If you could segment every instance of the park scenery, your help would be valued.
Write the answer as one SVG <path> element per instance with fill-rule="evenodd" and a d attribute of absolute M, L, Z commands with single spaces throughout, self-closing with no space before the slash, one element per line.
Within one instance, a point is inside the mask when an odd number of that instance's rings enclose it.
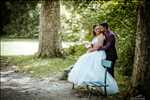
<path fill-rule="evenodd" d="M 0 19 L 1 17 L 0 26 L 0 80 L 0 99 L 3 100 L 150 100 L 150 0 L 7 0 L 5 1 L 0 1 Z M 99 88 L 101 87 L 91 86 L 89 89 L 84 86 L 74 84 L 68 80 L 68 76 L 71 69 L 81 56 L 87 53 L 87 47 L 84 45 L 91 43 L 93 36 L 93 25 L 99 25 L 102 23 L 107 23 L 110 30 L 114 33 L 115 39 L 115 45 L 118 57 L 114 66 L 114 78 L 118 86 L 119 91 L 117 93 L 109 95 L 110 94 L 105 95 Z M 92 52 L 98 52 L 97 50 Z M 86 69 L 86 63 L 84 67 Z"/>

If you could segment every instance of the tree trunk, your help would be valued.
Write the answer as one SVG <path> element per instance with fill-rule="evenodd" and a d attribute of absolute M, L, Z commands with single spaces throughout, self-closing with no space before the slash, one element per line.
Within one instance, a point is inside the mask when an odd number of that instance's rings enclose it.
<path fill-rule="evenodd" d="M 47 0 L 43 1 L 40 2 L 42 2 L 40 16 L 40 26 L 39 43 L 38 56 L 41 57 L 55 57 L 62 56 L 61 49 L 61 42 L 59 34 L 60 24 L 60 4 L 59 0 Z"/>
<path fill-rule="evenodd" d="M 138 20 L 137 25 L 136 42 L 135 53 L 134 64 L 132 78 L 132 87 L 130 91 L 134 96 L 140 94 L 144 95 L 146 98 L 150 98 L 150 4 L 149 0 L 144 0 L 141 4 L 138 9 Z"/>

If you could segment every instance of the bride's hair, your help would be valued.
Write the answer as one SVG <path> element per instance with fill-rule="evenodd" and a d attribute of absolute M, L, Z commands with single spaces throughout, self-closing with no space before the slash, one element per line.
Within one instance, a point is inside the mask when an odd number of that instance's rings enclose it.
<path fill-rule="evenodd" d="M 95 28 L 98 26 L 100 26 L 100 33 L 102 33 L 104 35 L 105 30 L 104 29 L 102 26 L 103 25 L 99 25 L 95 24 L 94 26 L 93 24 L 93 30 L 92 34 L 94 38 L 96 35 Z"/>
<path fill-rule="evenodd" d="M 95 28 L 98 26 L 100 26 L 96 24 L 94 26 L 93 24 L 92 34 L 94 38 L 96 35 Z"/>

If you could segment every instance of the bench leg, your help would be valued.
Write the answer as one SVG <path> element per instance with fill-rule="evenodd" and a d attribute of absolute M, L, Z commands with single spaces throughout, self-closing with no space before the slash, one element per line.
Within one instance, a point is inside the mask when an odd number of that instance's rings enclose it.
<path fill-rule="evenodd" d="M 88 97 L 90 100 L 92 93 L 91 95 L 91 91 L 89 91 Z"/>
<path fill-rule="evenodd" d="M 88 95 L 88 99 L 90 100 L 92 95 L 92 90 L 93 92 L 92 88 L 88 87 L 90 86 L 88 85 L 86 86 L 89 93 Z"/>
<path fill-rule="evenodd" d="M 74 89 L 74 84 L 73 82 L 72 89 Z"/>
<path fill-rule="evenodd" d="M 105 85 L 104 88 L 104 96 L 107 96 L 107 90 Z"/>

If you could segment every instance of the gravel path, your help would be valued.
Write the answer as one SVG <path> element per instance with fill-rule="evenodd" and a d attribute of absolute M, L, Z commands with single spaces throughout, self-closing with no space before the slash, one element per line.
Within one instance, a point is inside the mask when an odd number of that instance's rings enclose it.
<path fill-rule="evenodd" d="M 10 69 L 8 70 L 1 70 L 0 74 L 1 76 L 1 89 L 0 87 L 1 93 L 1 100 L 90 100 L 85 96 L 80 98 L 80 97 L 75 96 L 75 90 L 73 90 L 71 89 L 72 85 L 68 82 L 67 81 L 63 81 L 59 80 L 57 76 L 56 77 L 52 77 L 41 79 L 36 79 L 31 77 L 31 76 L 21 73 L 15 71 L 15 70 Z M 100 98 L 92 96 L 91 100 L 101 100 Z"/>

